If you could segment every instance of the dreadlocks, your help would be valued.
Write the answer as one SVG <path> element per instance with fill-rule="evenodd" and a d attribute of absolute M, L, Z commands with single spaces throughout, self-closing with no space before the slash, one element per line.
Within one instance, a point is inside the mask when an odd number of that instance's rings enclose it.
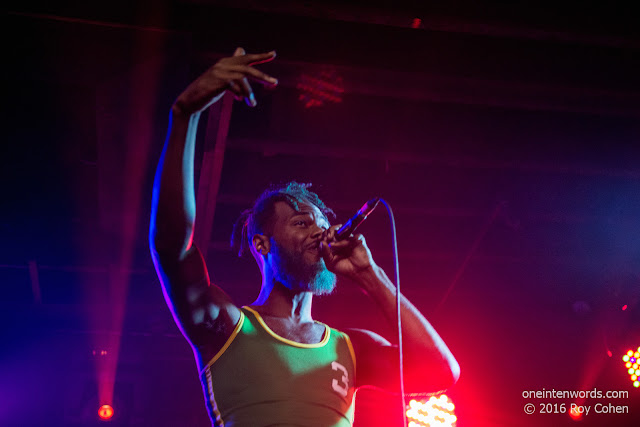
<path fill-rule="evenodd" d="M 285 184 L 271 186 L 260 195 L 251 209 L 244 210 L 234 225 L 231 240 L 231 246 L 238 250 L 238 257 L 250 251 L 253 235 L 258 234 L 271 234 L 273 227 L 274 206 L 276 202 L 287 202 L 294 210 L 299 211 L 299 204 L 313 204 L 326 216 L 335 217 L 334 211 L 327 207 L 317 194 L 309 190 L 311 183 L 300 183 L 292 181 Z"/>

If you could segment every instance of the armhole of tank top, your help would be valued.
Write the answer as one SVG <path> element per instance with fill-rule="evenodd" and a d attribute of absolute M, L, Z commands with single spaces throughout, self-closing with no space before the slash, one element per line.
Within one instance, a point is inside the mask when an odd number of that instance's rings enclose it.
<path fill-rule="evenodd" d="M 352 343 L 349 336 L 346 333 L 342 332 L 343 337 L 344 336 L 353 362 L 354 376 L 355 378 L 356 372 L 356 361 L 355 352 L 353 348 Z"/>
<path fill-rule="evenodd" d="M 240 309 L 240 318 L 232 333 L 223 346 L 216 354 L 204 367 L 200 373 L 201 375 L 217 361 L 228 348 L 231 344 L 241 329 L 245 319 L 245 314 Z"/>

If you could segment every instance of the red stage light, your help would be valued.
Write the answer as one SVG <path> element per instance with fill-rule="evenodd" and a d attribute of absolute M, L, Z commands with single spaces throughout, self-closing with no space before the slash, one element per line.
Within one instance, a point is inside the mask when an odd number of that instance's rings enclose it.
<path fill-rule="evenodd" d="M 99 408 L 98 415 L 101 420 L 110 420 L 113 416 L 114 412 L 113 408 L 110 405 L 107 404 L 103 405 Z"/>
<path fill-rule="evenodd" d="M 582 419 L 583 414 L 577 410 L 578 409 L 574 407 L 574 409 L 571 409 L 569 412 L 570 417 L 575 421 L 578 421 Z"/>
<path fill-rule="evenodd" d="M 445 394 L 442 394 L 437 397 L 433 396 L 426 401 L 411 400 L 406 412 L 409 423 L 409 427 L 421 427 L 428 426 L 433 427 L 437 426 L 444 427 L 455 427 L 457 419 L 454 413 L 455 406 Z"/>
<path fill-rule="evenodd" d="M 338 74 L 336 70 L 331 68 L 326 68 L 314 75 L 302 74 L 297 82 L 296 87 L 300 92 L 299 96 L 299 100 L 303 102 L 306 108 L 321 106 L 328 102 L 338 103 L 342 102 L 342 96 L 344 92 L 343 81 L 342 77 Z"/>
<path fill-rule="evenodd" d="M 624 311 L 628 308 L 627 304 L 626 304 L 622 306 L 622 310 Z"/>

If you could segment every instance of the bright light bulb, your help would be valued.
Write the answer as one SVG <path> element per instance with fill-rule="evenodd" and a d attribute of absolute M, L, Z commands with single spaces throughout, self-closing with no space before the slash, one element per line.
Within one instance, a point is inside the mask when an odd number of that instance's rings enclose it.
<path fill-rule="evenodd" d="M 100 407 L 98 413 L 99 418 L 103 420 L 108 420 L 112 418 L 114 413 L 113 409 L 110 405 L 106 404 Z"/>
<path fill-rule="evenodd" d="M 452 413 L 455 406 L 445 394 L 441 394 L 436 396 L 432 396 L 426 401 L 421 401 L 413 399 L 408 403 L 406 413 L 410 426 L 423 427 L 451 427 L 456 425 L 457 417 Z"/>

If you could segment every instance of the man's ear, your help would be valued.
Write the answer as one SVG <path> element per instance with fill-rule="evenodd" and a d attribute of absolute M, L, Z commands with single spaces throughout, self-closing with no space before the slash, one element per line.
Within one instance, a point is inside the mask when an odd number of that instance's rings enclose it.
<path fill-rule="evenodd" d="M 260 254 L 264 256 L 268 254 L 270 250 L 270 239 L 265 235 L 255 234 L 252 239 L 253 246 L 256 251 Z"/>

